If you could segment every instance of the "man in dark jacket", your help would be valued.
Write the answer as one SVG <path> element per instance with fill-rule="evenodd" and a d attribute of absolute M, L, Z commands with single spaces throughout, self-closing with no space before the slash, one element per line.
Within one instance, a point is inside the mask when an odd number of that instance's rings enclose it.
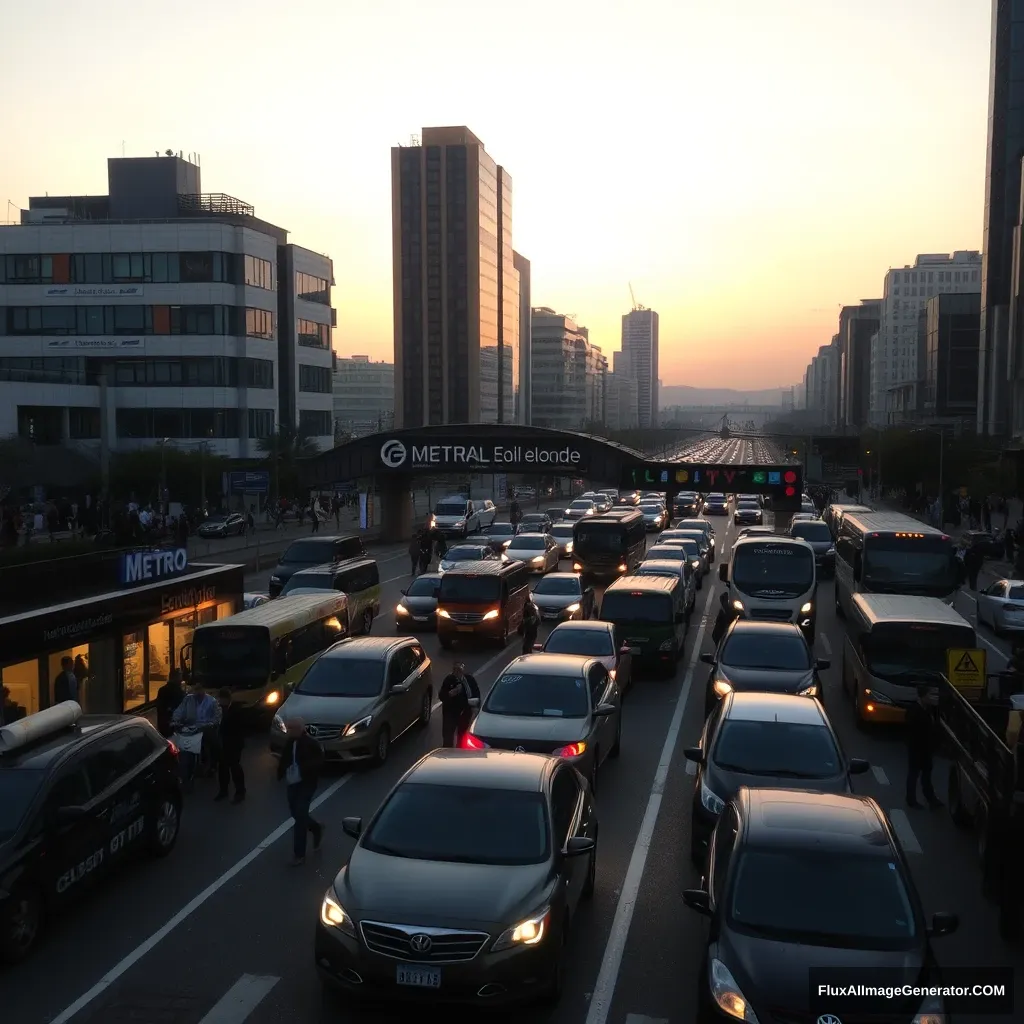
<path fill-rule="evenodd" d="M 307 832 L 313 834 L 313 849 L 320 850 L 325 826 L 311 817 L 310 806 L 317 787 L 324 758 L 322 747 L 305 732 L 305 723 L 300 719 L 290 719 L 287 724 L 288 738 L 278 765 L 278 780 L 286 780 L 289 810 L 294 820 L 293 837 L 293 865 L 300 865 L 305 861 Z"/>
<path fill-rule="evenodd" d="M 528 598 L 524 608 L 521 632 L 523 637 L 522 654 L 526 655 L 533 652 L 533 648 L 536 641 L 540 625 L 540 613 L 532 598 Z"/>
<path fill-rule="evenodd" d="M 439 696 L 442 706 L 442 746 L 450 748 L 455 747 L 459 739 L 469 726 L 474 708 L 479 706 L 480 690 L 474 677 L 465 672 L 465 666 L 460 662 L 454 662 L 451 673 L 442 681 Z"/>
<path fill-rule="evenodd" d="M 241 706 L 233 702 L 230 689 L 225 687 L 220 690 L 218 697 L 222 712 L 220 727 L 220 747 L 218 763 L 219 788 L 215 799 L 219 801 L 227 798 L 229 794 L 229 781 L 234 784 L 235 794 L 232 803 L 240 803 L 245 799 L 246 789 L 244 772 L 240 761 L 245 740 L 245 726 L 244 711 Z"/>
<path fill-rule="evenodd" d="M 978 545 L 971 545 L 965 550 L 963 561 L 968 580 L 968 584 L 971 590 L 977 591 L 978 577 L 984 562 L 984 557 Z"/>
<path fill-rule="evenodd" d="M 155 698 L 158 731 L 165 737 L 169 738 L 173 734 L 172 717 L 174 712 L 185 698 L 185 691 L 182 671 L 177 668 L 171 670 L 167 682 L 160 687 Z"/>
<path fill-rule="evenodd" d="M 928 684 L 918 684 L 916 701 L 907 708 L 905 726 L 908 760 L 906 787 L 906 802 L 908 807 L 915 808 L 922 806 L 917 801 L 918 778 L 925 799 L 933 810 L 940 807 L 941 803 L 936 796 L 932 782 L 933 761 L 937 738 L 933 707 Z"/>

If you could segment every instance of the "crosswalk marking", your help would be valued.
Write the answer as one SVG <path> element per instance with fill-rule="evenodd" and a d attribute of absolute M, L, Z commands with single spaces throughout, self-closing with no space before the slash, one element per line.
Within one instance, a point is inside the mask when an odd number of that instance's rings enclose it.
<path fill-rule="evenodd" d="M 274 976 L 262 976 L 243 974 L 229 990 L 203 1018 L 200 1024 L 242 1024 L 276 985 L 280 979 Z"/>
<path fill-rule="evenodd" d="M 921 854 L 923 850 L 914 832 L 906 812 L 900 808 L 891 808 L 888 813 L 891 824 L 902 846 L 907 853 Z"/>
<path fill-rule="evenodd" d="M 889 785 L 889 780 L 887 774 L 881 766 L 873 765 L 870 767 L 876 781 L 881 785 Z"/>

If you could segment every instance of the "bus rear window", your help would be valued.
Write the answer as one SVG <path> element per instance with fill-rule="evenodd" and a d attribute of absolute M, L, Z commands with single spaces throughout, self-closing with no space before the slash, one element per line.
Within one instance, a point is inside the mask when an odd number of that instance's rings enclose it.
<path fill-rule="evenodd" d="M 651 623 L 666 624 L 673 622 L 673 604 L 671 596 L 666 593 L 632 593 L 624 591 L 612 591 L 605 594 L 601 607 L 601 618 L 615 623 Z"/>
<path fill-rule="evenodd" d="M 196 630 L 193 635 L 191 668 L 192 680 L 210 686 L 262 685 L 270 676 L 270 638 L 266 627 L 246 626 L 210 625 Z"/>

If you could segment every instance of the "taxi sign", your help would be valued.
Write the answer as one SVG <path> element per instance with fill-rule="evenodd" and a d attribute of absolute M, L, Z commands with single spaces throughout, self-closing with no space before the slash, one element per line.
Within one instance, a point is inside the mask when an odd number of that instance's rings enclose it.
<path fill-rule="evenodd" d="M 947 649 L 947 676 L 952 684 L 960 691 L 971 690 L 983 692 L 986 684 L 986 652 L 982 649 Z"/>

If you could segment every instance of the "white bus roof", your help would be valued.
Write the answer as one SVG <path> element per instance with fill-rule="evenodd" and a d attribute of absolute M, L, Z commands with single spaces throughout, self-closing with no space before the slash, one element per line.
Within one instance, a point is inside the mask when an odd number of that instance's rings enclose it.
<path fill-rule="evenodd" d="M 265 627 L 272 632 L 283 624 L 295 628 L 312 622 L 327 615 L 340 613 L 347 609 L 348 599 L 344 593 L 322 591 L 317 594 L 298 594 L 279 597 L 250 609 L 239 612 L 232 616 L 198 626 L 197 631 L 226 626 L 231 628 L 245 626 Z"/>
<path fill-rule="evenodd" d="M 875 532 L 884 533 L 912 533 L 936 537 L 948 536 L 942 531 L 904 514 L 891 512 L 873 512 L 869 513 L 846 513 L 843 517 L 843 524 L 856 523 L 867 533 Z"/>
<path fill-rule="evenodd" d="M 853 596 L 853 602 L 863 618 L 872 626 L 885 622 L 923 623 L 927 625 L 967 627 L 974 628 L 966 618 L 939 598 L 908 595 L 873 594 L 858 593 Z"/>

